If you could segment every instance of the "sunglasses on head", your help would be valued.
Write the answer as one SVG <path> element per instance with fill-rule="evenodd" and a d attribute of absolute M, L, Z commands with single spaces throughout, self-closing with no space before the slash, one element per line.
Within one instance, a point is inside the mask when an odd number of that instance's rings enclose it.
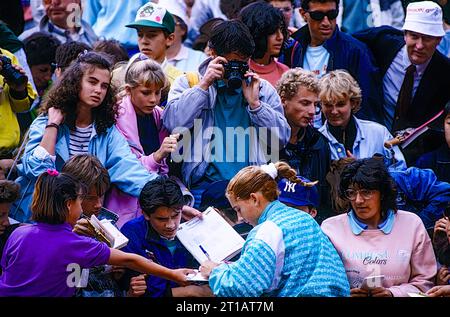
<path fill-rule="evenodd" d="M 337 18 L 339 11 L 336 9 L 332 10 L 330 10 L 326 12 L 318 11 L 307 11 L 312 19 L 317 21 L 321 21 L 323 20 L 325 16 L 327 16 L 329 20 L 333 20 Z"/>

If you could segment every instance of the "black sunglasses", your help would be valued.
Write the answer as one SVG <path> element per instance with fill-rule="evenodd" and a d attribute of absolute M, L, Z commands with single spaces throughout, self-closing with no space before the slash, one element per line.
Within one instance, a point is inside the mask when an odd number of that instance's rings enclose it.
<path fill-rule="evenodd" d="M 326 12 L 318 11 L 307 11 L 312 19 L 318 21 L 322 21 L 326 15 L 330 21 L 336 19 L 339 13 L 340 12 L 336 9 L 333 10 L 330 10 Z"/>

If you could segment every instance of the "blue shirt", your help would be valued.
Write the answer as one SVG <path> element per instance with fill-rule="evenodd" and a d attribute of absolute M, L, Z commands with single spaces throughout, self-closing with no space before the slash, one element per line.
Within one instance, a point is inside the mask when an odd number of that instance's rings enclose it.
<path fill-rule="evenodd" d="M 395 114 L 398 97 L 406 73 L 406 69 L 412 64 L 408 56 L 406 44 L 397 54 L 387 71 L 383 79 L 383 85 L 385 100 L 384 114 L 385 126 L 390 130 L 391 130 Z M 415 94 L 425 71 L 431 59 L 420 65 L 416 65 L 416 71 L 414 74 L 413 98 Z"/>
<path fill-rule="evenodd" d="M 229 90 L 223 81 L 218 81 L 216 85 L 218 86 L 218 91 L 216 104 L 214 108 L 214 137 L 210 143 L 211 149 L 211 161 L 206 171 L 206 176 L 210 181 L 229 180 L 236 175 L 239 170 L 249 165 L 249 134 L 242 135 L 236 128 L 245 130 L 250 127 L 250 117 L 244 105 L 245 101 L 241 88 L 234 91 Z"/>
<path fill-rule="evenodd" d="M 368 225 L 364 223 L 360 220 L 358 218 L 353 210 L 351 210 L 348 214 L 350 226 L 352 231 L 355 235 L 360 235 L 363 231 L 368 229 Z M 379 224 L 378 224 L 377 228 L 381 230 L 383 233 L 388 234 L 391 232 L 394 224 L 395 216 L 393 211 L 389 209 L 386 219 L 385 219 Z"/>
<path fill-rule="evenodd" d="M 324 46 L 318 46 L 316 47 L 308 46 L 307 50 L 305 55 L 303 68 L 312 72 L 319 78 L 320 78 L 327 73 L 327 69 L 330 56 L 330 54 Z M 313 121 L 313 126 L 318 129 L 322 126 L 322 118 L 320 110 L 317 106 Z"/>

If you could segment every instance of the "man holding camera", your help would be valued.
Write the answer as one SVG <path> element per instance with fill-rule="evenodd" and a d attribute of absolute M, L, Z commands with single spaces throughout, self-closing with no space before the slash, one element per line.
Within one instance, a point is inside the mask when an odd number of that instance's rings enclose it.
<path fill-rule="evenodd" d="M 201 193 L 215 181 L 229 180 L 241 169 L 249 165 L 266 163 L 269 159 L 268 145 L 271 154 L 285 146 L 290 137 L 290 128 L 284 116 L 281 101 L 274 88 L 267 82 L 248 70 L 248 61 L 254 50 L 255 45 L 249 30 L 242 22 L 233 20 L 218 23 L 212 31 L 209 45 L 213 56 L 200 65 L 198 84 L 193 86 L 193 81 L 186 76 L 181 76 L 175 81 L 169 94 L 168 103 L 163 115 L 163 123 L 169 131 L 183 133 L 183 151 L 182 178 L 195 196 L 196 206 L 200 205 Z"/>
<path fill-rule="evenodd" d="M 24 71 L 18 64 L 17 58 L 11 53 L 6 50 L 0 48 L 0 137 L 0 159 L 11 159 L 15 148 L 19 145 L 20 139 L 20 132 L 19 125 L 17 120 L 16 113 L 28 110 L 33 101 L 37 96 Z"/>

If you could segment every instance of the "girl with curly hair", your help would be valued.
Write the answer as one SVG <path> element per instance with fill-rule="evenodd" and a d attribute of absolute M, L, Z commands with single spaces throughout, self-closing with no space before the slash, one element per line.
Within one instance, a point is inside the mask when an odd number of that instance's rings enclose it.
<path fill-rule="evenodd" d="M 255 50 L 249 62 L 250 69 L 256 73 L 262 78 L 268 81 L 275 87 L 277 82 L 284 73 L 290 68 L 279 62 L 274 59 L 279 56 L 289 37 L 288 31 L 283 14 L 280 10 L 265 2 L 256 2 L 248 5 L 241 10 L 240 14 L 240 18 L 249 29 L 253 37 L 255 44 Z"/>
<path fill-rule="evenodd" d="M 59 172 L 64 164 L 71 156 L 88 153 L 96 156 L 109 172 L 111 179 L 111 183 L 127 194 L 138 197 L 143 186 L 157 176 L 145 169 L 131 152 L 125 139 L 115 126 L 117 111 L 114 94 L 110 85 L 111 75 L 111 64 L 107 57 L 101 53 L 93 52 L 86 52 L 79 55 L 73 64 L 68 67 L 59 80 L 50 90 L 43 104 L 43 113 L 33 123 L 30 128 L 29 137 L 21 163 L 18 165 L 19 177 L 17 181 L 22 185 L 22 198 L 11 208 L 11 214 L 14 219 L 23 222 L 29 222 L 31 213 L 29 209 L 32 194 L 37 176 L 49 168 L 56 168 Z"/>

